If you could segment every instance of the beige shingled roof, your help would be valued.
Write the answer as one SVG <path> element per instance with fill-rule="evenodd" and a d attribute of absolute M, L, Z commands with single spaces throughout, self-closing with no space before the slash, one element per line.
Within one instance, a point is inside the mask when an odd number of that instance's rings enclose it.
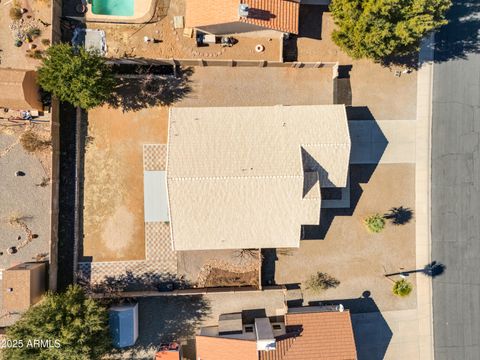
<path fill-rule="evenodd" d="M 185 18 L 187 27 L 203 27 L 211 25 L 226 24 L 237 22 L 243 22 L 275 30 L 298 34 L 299 10 L 300 5 L 298 2 L 289 0 L 187 0 L 186 5 L 186 14 Z M 249 8 L 249 16 L 245 17 L 240 17 L 239 12 L 239 4 L 246 4 Z"/>
<path fill-rule="evenodd" d="M 248 248 L 299 247 L 301 225 L 319 224 L 320 198 L 310 178 L 304 179 L 304 166 L 321 166 L 329 175 L 320 177 L 320 184 L 331 186 L 345 186 L 347 177 L 350 142 L 344 105 L 330 105 L 325 106 L 220 107 L 216 108 L 171 108 L 170 113 L 170 123 L 167 168 L 167 183 L 173 244 L 176 250 L 225 249 Z M 328 155 L 325 159 L 321 152 L 322 148 Z"/>

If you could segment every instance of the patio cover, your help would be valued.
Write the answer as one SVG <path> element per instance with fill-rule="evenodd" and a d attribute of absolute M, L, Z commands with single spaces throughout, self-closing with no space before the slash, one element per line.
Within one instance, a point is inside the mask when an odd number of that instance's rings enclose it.
<path fill-rule="evenodd" d="M 166 175 L 165 171 L 144 171 L 144 218 L 145 222 L 164 222 L 169 221 L 166 188 Z"/>

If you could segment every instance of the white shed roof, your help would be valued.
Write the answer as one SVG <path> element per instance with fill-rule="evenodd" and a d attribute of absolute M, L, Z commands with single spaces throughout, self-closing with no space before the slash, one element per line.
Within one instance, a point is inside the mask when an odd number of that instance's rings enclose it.
<path fill-rule="evenodd" d="M 169 221 L 168 204 L 166 189 L 166 171 L 144 171 L 144 216 L 145 222 L 162 222 Z"/>

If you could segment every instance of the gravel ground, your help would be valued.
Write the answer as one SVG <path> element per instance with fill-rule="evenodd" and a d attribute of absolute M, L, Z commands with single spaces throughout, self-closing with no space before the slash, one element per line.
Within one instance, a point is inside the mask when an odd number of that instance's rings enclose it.
<path fill-rule="evenodd" d="M 37 255 L 49 253 L 50 223 L 50 185 L 44 186 L 38 186 L 44 178 L 49 177 L 49 170 L 45 169 L 37 156 L 26 153 L 17 141 L 21 131 L 19 128 L 14 134 L 11 129 L 0 132 L 0 173 L 2 177 L 0 184 L 0 254 L 0 270 L 22 262 L 34 260 Z M 11 225 L 8 220 L 13 216 L 18 217 L 33 233 L 39 235 L 22 248 L 21 243 L 27 239 L 24 229 L 17 225 Z M 7 249 L 13 246 L 20 247 L 17 253 L 9 255 Z M 15 176 L 16 171 L 23 171 L 26 176 Z"/>

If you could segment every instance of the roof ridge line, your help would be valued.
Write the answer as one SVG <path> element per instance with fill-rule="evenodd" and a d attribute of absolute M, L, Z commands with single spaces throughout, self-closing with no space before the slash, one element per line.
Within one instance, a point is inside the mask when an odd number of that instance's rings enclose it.
<path fill-rule="evenodd" d="M 304 178 L 304 176 L 302 175 L 264 175 L 258 176 L 260 175 L 252 176 L 218 176 L 196 177 L 168 177 L 168 172 L 167 174 L 167 179 L 170 180 L 216 180 L 239 179 L 264 179 L 287 178 Z"/>

